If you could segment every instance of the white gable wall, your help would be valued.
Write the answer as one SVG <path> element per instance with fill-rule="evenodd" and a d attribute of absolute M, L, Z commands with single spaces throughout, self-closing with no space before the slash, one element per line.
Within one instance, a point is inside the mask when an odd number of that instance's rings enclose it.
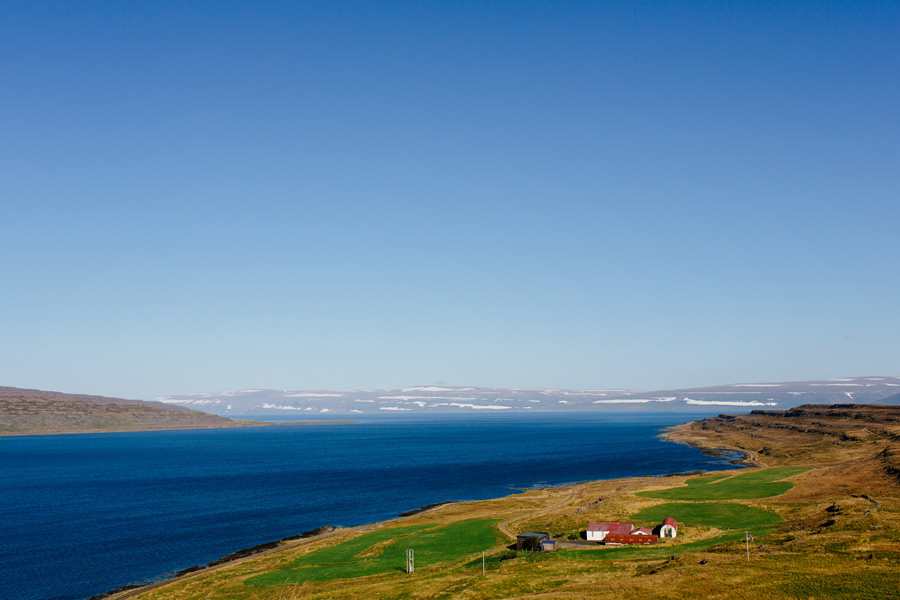
<path fill-rule="evenodd" d="M 660 537 L 667 538 L 675 538 L 677 534 L 677 530 L 674 526 L 670 525 L 663 525 L 660 530 Z"/>
<path fill-rule="evenodd" d="M 588 530 L 587 532 L 586 539 L 589 541 L 603 541 L 609 532 L 604 530 L 602 531 L 594 531 Z"/>

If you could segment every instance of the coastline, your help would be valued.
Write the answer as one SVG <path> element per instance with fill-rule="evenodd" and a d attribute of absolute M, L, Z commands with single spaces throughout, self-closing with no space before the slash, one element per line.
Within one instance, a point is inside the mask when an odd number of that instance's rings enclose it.
<path fill-rule="evenodd" d="M 705 442 L 701 437 L 691 434 L 691 426 L 697 421 L 692 421 L 679 425 L 665 428 L 665 431 L 658 436 L 668 441 L 687 445 L 696 448 L 706 455 L 728 458 L 724 453 L 735 453 L 743 456 L 729 461 L 733 464 L 744 465 L 748 467 L 765 467 L 766 465 L 760 461 L 756 451 L 736 446 L 718 443 L 714 446 L 707 446 Z"/>
<path fill-rule="evenodd" d="M 561 494 L 567 492 L 569 498 L 577 491 L 586 486 L 601 484 L 624 486 L 633 484 L 635 480 L 646 480 L 649 485 L 654 479 L 677 477 L 688 477 L 715 471 L 700 470 L 680 473 L 671 473 L 585 481 L 520 491 L 509 496 L 477 501 L 458 500 L 435 503 L 399 513 L 396 517 L 370 523 L 347 527 L 325 525 L 300 534 L 261 544 L 231 553 L 204 565 L 195 565 L 178 571 L 171 575 L 163 574 L 159 580 L 146 583 L 128 584 L 101 594 L 89 597 L 84 600 L 121 600 L 139 597 L 143 594 L 170 584 L 239 564 L 249 559 L 306 545 L 348 531 L 366 532 L 379 529 L 402 520 L 440 510 L 478 502 L 494 502 L 529 491 L 551 492 Z M 742 457 L 727 461 L 731 464 L 751 467 L 764 466 L 755 461 L 755 452 L 737 447 L 707 447 L 702 440 L 679 431 L 671 431 L 693 424 L 689 422 L 669 429 L 657 436 L 672 442 L 684 444 L 699 449 L 704 455 L 725 458 L 735 453 Z M 508 519 L 499 525 L 501 532 L 515 540 L 515 536 L 509 529 L 509 524 L 527 517 L 521 515 Z M 291 424 L 322 424 L 331 422 L 317 421 Z M 549 507 L 542 507 L 538 512 L 544 512 Z"/>
<path fill-rule="evenodd" d="M 196 565 L 182 569 L 169 576 L 161 575 L 159 580 L 146 583 L 126 584 L 118 588 L 84 599 L 85 600 L 122 600 L 139 596 L 144 593 L 194 576 L 211 572 L 236 565 L 248 559 L 308 544 L 350 530 L 366 531 L 378 529 L 403 519 L 424 514 L 454 505 L 463 504 L 468 501 L 447 501 L 428 505 L 402 513 L 395 517 L 381 521 L 348 527 L 342 527 L 329 525 L 321 526 L 300 534 L 261 544 L 231 553 L 204 565 Z M 570 486 L 560 486 L 560 490 Z"/>

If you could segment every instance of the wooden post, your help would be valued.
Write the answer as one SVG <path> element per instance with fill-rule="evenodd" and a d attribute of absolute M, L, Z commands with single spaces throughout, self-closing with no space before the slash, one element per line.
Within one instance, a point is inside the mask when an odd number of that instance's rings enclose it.
<path fill-rule="evenodd" d="M 748 562 L 750 560 L 749 547 L 749 542 L 750 538 L 749 533 L 748 531 L 745 531 L 746 551 L 746 557 Z"/>
<path fill-rule="evenodd" d="M 483 550 L 482 555 L 482 559 L 483 575 L 485 575 L 485 553 Z"/>
<path fill-rule="evenodd" d="M 407 573 L 411 575 L 414 571 L 414 549 L 406 549 L 407 561 Z"/>

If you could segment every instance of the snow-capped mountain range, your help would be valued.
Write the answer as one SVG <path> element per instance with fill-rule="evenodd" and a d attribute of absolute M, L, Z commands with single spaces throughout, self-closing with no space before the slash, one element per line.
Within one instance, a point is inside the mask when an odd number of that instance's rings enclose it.
<path fill-rule="evenodd" d="M 614 389 L 606 390 L 515 389 L 444 386 L 417 386 L 394 390 L 316 390 L 284 391 L 256 389 L 159 397 L 156 401 L 225 416 L 243 415 L 382 414 L 393 412 L 477 412 L 627 410 L 677 411 L 726 410 L 743 412 L 757 408 L 785 409 L 804 404 L 888 403 L 900 405 L 900 376 L 869 376 L 817 381 L 770 383 L 744 383 L 702 388 L 647 391 Z"/>

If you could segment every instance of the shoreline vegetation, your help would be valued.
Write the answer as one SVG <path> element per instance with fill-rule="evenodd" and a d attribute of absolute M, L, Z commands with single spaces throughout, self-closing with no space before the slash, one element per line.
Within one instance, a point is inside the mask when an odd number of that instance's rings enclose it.
<path fill-rule="evenodd" d="M 715 598 L 890 598 L 900 584 L 896 563 L 900 555 L 900 407 L 857 405 L 805 406 L 785 411 L 755 411 L 747 415 L 722 415 L 669 428 L 662 436 L 674 442 L 687 443 L 713 455 L 740 453 L 748 469 L 602 480 L 533 490 L 492 500 L 442 503 L 408 512 L 393 519 L 355 527 L 323 528 L 235 553 L 205 566 L 183 570 L 170 579 L 109 592 L 93 599 L 190 600 L 217 597 L 260 599 L 383 597 L 452 598 L 462 594 L 473 599 L 519 598 L 538 594 L 543 598 L 647 597 L 684 598 L 701 589 Z M 577 538 L 589 521 L 620 520 L 647 526 L 663 515 L 674 515 L 680 524 L 678 538 L 652 547 L 603 548 Z M 426 536 L 436 539 L 443 530 L 490 522 L 496 539 L 485 548 L 486 559 L 469 549 L 428 562 Z M 523 554 L 508 549 L 516 532 L 547 531 L 562 542 L 558 552 Z M 417 544 L 427 559 L 412 575 L 404 574 L 401 563 L 385 571 L 377 562 L 406 544 Z"/>
<path fill-rule="evenodd" d="M 384 520 L 346 528 L 330 525 L 321 526 L 299 534 L 260 544 L 228 554 L 204 565 L 196 565 L 182 569 L 170 575 L 163 575 L 159 580 L 142 583 L 127 584 L 115 589 L 90 597 L 84 600 L 120 600 L 137 596 L 141 594 L 183 579 L 187 576 L 201 572 L 207 572 L 219 568 L 231 566 L 245 559 L 264 553 L 281 550 L 307 542 L 312 542 L 336 533 L 353 530 L 366 531 L 380 529 L 408 517 L 425 514 L 447 506 L 466 503 L 466 501 L 445 501 L 426 505 L 420 508 L 400 513 L 395 517 Z M 569 486 L 559 486 L 560 489 Z"/>

